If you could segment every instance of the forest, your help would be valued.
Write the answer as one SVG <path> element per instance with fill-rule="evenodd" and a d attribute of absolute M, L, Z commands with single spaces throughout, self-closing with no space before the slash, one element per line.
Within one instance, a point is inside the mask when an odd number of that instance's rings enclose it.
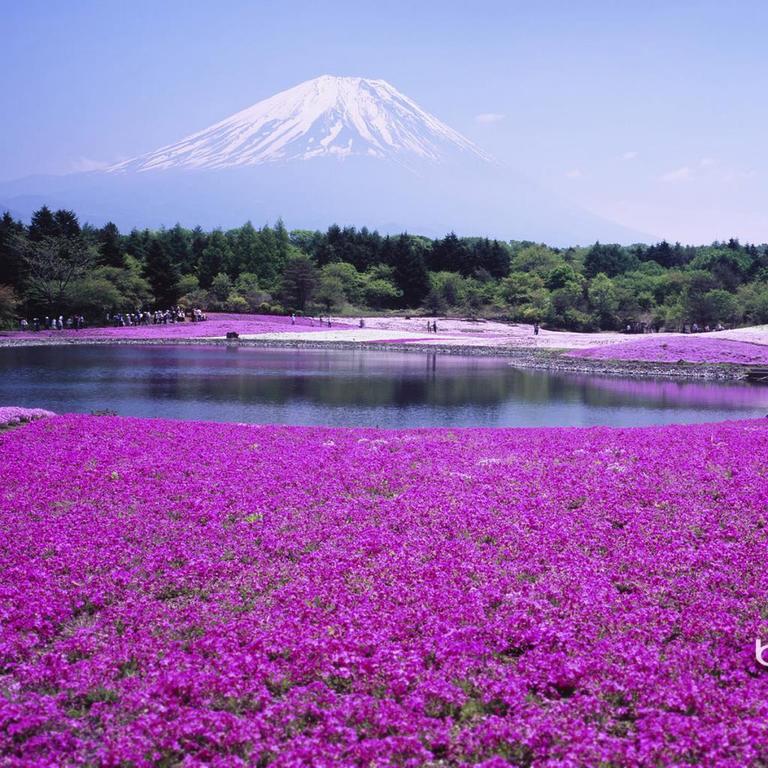
<path fill-rule="evenodd" d="M 587 331 L 643 326 L 676 331 L 688 324 L 733 326 L 768 323 L 768 245 L 742 244 L 736 239 L 699 247 L 668 243 L 621 245 L 598 242 L 586 247 L 553 248 L 541 243 L 458 236 L 452 232 L 436 239 L 411 234 L 383 235 L 365 228 L 330 226 L 326 231 L 288 230 L 282 221 L 256 228 L 250 222 L 231 230 L 174 227 L 121 232 L 113 222 L 99 228 L 80 223 L 75 212 L 42 206 L 25 225 L 7 212 L 0 219 L 0 324 L 13 328 L 23 316 L 82 313 L 90 324 L 101 324 L 109 313 L 176 306 L 226 312 L 362 314 L 404 312 L 469 316 L 542 323 L 551 328 Z"/>

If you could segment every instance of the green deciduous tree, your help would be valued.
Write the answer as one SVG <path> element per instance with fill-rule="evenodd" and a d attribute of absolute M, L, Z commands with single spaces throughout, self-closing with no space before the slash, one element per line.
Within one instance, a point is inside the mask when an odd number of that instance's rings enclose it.
<path fill-rule="evenodd" d="M 321 269 L 321 281 L 328 280 L 330 285 L 337 284 L 342 292 L 342 300 L 354 305 L 360 304 L 364 299 L 365 278 L 351 263 L 337 262 L 328 264 Z"/>
<path fill-rule="evenodd" d="M 0 284 L 0 327 L 9 327 L 15 324 L 16 312 L 19 304 L 19 300 L 15 292 L 11 286 Z"/>
<path fill-rule="evenodd" d="M 315 300 L 321 304 L 325 309 L 327 313 L 330 313 L 344 304 L 345 298 L 344 284 L 338 276 L 331 273 L 322 272 L 320 276 L 314 295 Z"/>
<path fill-rule="evenodd" d="M 234 287 L 231 279 L 227 273 L 221 272 L 215 276 L 211 284 L 210 292 L 218 301 L 224 303 Z"/>
<path fill-rule="evenodd" d="M 613 282 L 605 273 L 598 273 L 591 281 L 588 288 L 588 295 L 589 303 L 597 314 L 600 327 L 607 329 L 615 328 L 617 323 L 616 313 L 619 306 L 619 302 Z"/>
<path fill-rule="evenodd" d="M 71 284 L 85 276 L 97 261 L 97 253 L 79 237 L 68 238 L 60 237 L 56 238 L 44 237 L 38 240 L 26 240 L 19 243 L 24 266 L 25 297 L 33 304 L 40 305 L 51 311 L 64 309 L 65 296 Z"/>

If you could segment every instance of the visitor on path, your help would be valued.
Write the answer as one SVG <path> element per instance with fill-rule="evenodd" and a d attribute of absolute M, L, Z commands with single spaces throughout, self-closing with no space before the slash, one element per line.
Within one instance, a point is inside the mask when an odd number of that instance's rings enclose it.
<path fill-rule="evenodd" d="M 539 324 L 538 322 L 534 322 L 533 329 L 534 335 L 537 336 L 538 336 L 539 332 Z"/>
<path fill-rule="evenodd" d="M 433 324 L 433 331 L 436 335 L 438 331 L 438 330 L 436 321 L 434 321 Z"/>
<path fill-rule="evenodd" d="M 291 315 L 291 324 L 294 325 L 295 325 L 296 320 L 295 313 L 292 312 Z"/>

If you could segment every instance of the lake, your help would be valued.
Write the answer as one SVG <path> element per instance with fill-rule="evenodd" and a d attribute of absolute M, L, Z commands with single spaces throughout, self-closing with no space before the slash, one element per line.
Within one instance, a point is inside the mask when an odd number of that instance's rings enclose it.
<path fill-rule="evenodd" d="M 768 413 L 768 388 L 757 385 L 670 380 L 632 379 L 516 370 L 503 358 L 413 353 L 208 346 L 112 346 L 0 348 L 0 404 L 47 408 L 59 412 L 89 412 L 108 408 L 126 416 L 262 423 L 380 427 L 629 426 L 762 417 Z"/>

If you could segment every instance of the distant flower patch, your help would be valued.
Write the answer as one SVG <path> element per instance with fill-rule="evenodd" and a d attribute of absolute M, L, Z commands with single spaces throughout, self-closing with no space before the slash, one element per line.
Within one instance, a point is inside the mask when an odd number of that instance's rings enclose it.
<path fill-rule="evenodd" d="M 38 419 L 57 415 L 55 413 L 42 409 L 35 409 L 16 407 L 0 407 L 0 428 L 11 426 L 33 421 Z"/>
<path fill-rule="evenodd" d="M 80 330 L 67 329 L 63 330 L 5 332 L 5 336 L 23 339 L 52 339 L 69 340 L 86 339 L 119 341 L 124 340 L 167 340 L 199 338 L 225 338 L 227 334 L 234 332 L 241 336 L 271 333 L 300 332 L 304 333 L 331 329 L 342 330 L 353 326 L 334 322 L 329 326 L 327 322 L 322 323 L 317 319 L 297 317 L 294 324 L 289 316 L 273 315 L 210 313 L 207 321 L 113 327 L 90 327 Z"/>
<path fill-rule="evenodd" d="M 695 335 L 683 336 L 666 336 L 650 335 L 634 340 L 605 346 L 582 349 L 569 352 L 567 356 L 597 360 L 617 360 L 674 363 L 682 362 L 697 363 L 727 363 L 747 365 L 768 365 L 768 345 Z"/>
<path fill-rule="evenodd" d="M 427 766 L 763 766 L 767 757 L 768 671 L 755 658 L 756 641 L 768 642 L 767 420 L 637 429 L 377 430 L 240 426 L 69 415 L 0 433 L 0 757 L 2 765 Z"/>

